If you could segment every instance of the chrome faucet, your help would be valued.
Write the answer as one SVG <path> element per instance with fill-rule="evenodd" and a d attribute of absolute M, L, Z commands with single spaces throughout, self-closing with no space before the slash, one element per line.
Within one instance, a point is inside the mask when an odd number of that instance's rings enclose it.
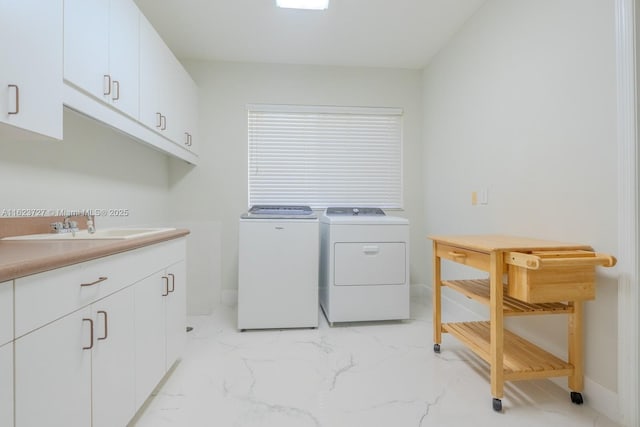
<path fill-rule="evenodd" d="M 72 221 L 71 218 L 75 215 L 68 215 L 64 217 L 63 222 L 63 232 L 71 232 L 73 236 L 74 238 L 75 236 L 75 232 L 78 231 L 78 225 L 76 221 Z"/>
<path fill-rule="evenodd" d="M 72 233 L 75 238 L 75 232 L 79 231 L 78 224 L 76 221 L 71 220 L 72 217 L 80 216 L 82 215 L 66 215 L 61 222 L 55 222 L 50 224 L 52 229 L 54 233 Z M 88 233 L 92 234 L 95 233 L 94 217 L 88 214 L 86 214 L 87 229 Z"/>
<path fill-rule="evenodd" d="M 87 221 L 87 230 L 89 234 L 94 234 L 96 230 L 95 228 L 94 221 L 94 217 L 88 214 L 86 215 Z"/>

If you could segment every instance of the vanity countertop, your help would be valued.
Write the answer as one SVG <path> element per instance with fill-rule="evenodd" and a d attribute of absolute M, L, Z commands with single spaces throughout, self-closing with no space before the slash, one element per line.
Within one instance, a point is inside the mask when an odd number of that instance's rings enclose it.
<path fill-rule="evenodd" d="M 187 229 L 175 229 L 130 239 L 72 240 L 0 240 L 0 282 L 6 281 L 94 259 L 103 257 L 186 236 L 191 232 Z"/>

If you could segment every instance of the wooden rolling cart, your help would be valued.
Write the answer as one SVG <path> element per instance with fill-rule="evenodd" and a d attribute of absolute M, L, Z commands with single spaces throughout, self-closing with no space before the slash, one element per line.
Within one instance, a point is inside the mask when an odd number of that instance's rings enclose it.
<path fill-rule="evenodd" d="M 508 381 L 567 376 L 573 404 L 582 404 L 583 376 L 583 301 L 595 299 L 595 266 L 612 267 L 617 262 L 613 256 L 595 253 L 590 246 L 499 235 L 477 235 L 473 236 L 430 236 L 433 243 L 433 303 L 434 351 L 439 354 L 442 333 L 448 333 L 455 337 L 490 364 L 491 387 L 493 409 L 501 412 L 504 382 Z M 504 316 L 526 316 L 544 314 L 568 314 L 568 360 L 564 361 L 509 331 L 504 329 Z M 441 304 L 441 286 L 448 287 L 476 301 L 489 306 L 490 321 L 451 323 L 442 323 Z M 442 259 L 466 265 L 489 273 L 489 279 L 469 280 L 441 280 L 441 263 Z"/>

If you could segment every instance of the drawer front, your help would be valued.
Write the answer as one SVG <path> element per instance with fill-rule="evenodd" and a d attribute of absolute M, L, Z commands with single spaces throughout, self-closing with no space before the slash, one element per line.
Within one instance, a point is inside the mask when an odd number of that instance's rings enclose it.
<path fill-rule="evenodd" d="M 13 281 L 7 281 L 9 282 L 0 283 L 0 346 L 1 346 L 13 340 Z"/>
<path fill-rule="evenodd" d="M 402 242 L 365 242 L 363 243 L 336 243 L 334 253 L 334 282 L 336 286 L 379 285 L 403 285 L 407 282 L 406 260 L 406 244 Z"/>
<path fill-rule="evenodd" d="M 21 278 L 15 280 L 15 316 L 16 338 L 31 331 L 66 315 L 82 307 L 123 287 L 125 274 L 121 266 L 109 257 L 101 259 L 78 264 Z"/>
<path fill-rule="evenodd" d="M 177 239 L 130 251 L 21 278 L 15 280 L 15 332 L 18 337 L 122 289 L 185 257 L 185 239 Z"/>
<path fill-rule="evenodd" d="M 443 244 L 437 244 L 436 250 L 436 254 L 438 257 L 462 264 L 485 271 L 490 271 L 490 267 L 491 263 L 489 254 Z"/>
<path fill-rule="evenodd" d="M 564 301 L 582 301 L 595 299 L 595 266 L 556 267 L 533 270 L 509 265 L 507 295 L 529 303 L 544 303 Z"/>

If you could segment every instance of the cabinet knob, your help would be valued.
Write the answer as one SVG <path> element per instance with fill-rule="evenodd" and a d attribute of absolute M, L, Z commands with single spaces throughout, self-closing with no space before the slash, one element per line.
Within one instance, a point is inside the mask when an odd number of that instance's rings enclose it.
<path fill-rule="evenodd" d="M 169 290 L 169 278 L 166 276 L 162 276 L 162 278 L 164 282 L 164 289 L 162 295 L 163 296 L 168 296 L 170 291 Z"/>
<path fill-rule="evenodd" d="M 89 350 L 93 348 L 94 342 L 94 324 L 93 319 L 87 318 L 82 318 L 83 322 L 89 322 L 90 326 L 90 344 L 91 345 L 82 347 L 83 350 Z"/>
<path fill-rule="evenodd" d="M 170 273 L 167 275 L 171 277 L 171 289 L 168 290 L 170 293 L 175 291 L 175 275 L 171 273 Z"/>
<path fill-rule="evenodd" d="M 113 84 L 115 96 L 113 97 L 112 98 L 113 101 L 116 101 L 120 99 L 120 85 L 119 81 L 115 80 L 114 79 Z"/>
<path fill-rule="evenodd" d="M 451 251 L 447 253 L 454 258 L 466 258 L 467 256 L 466 254 L 458 252 Z"/>
<path fill-rule="evenodd" d="M 10 115 L 14 115 L 19 113 L 19 86 L 14 84 L 9 84 L 8 87 L 10 88 L 14 88 L 15 90 L 15 107 L 13 111 L 9 111 L 8 114 Z"/>
<path fill-rule="evenodd" d="M 103 77 L 103 95 L 107 96 L 111 94 L 111 89 L 112 85 L 111 76 L 107 74 L 106 73 Z"/>
<path fill-rule="evenodd" d="M 108 315 L 106 311 L 101 310 L 96 312 L 98 313 L 96 314 L 102 314 L 104 317 L 104 335 L 101 337 L 97 338 L 97 340 L 104 340 L 108 338 Z"/>
<path fill-rule="evenodd" d="M 104 276 L 103 277 L 99 277 L 96 281 L 88 283 L 83 283 L 79 286 L 83 287 L 86 287 L 95 285 L 104 281 L 108 280 L 108 277 Z"/>

